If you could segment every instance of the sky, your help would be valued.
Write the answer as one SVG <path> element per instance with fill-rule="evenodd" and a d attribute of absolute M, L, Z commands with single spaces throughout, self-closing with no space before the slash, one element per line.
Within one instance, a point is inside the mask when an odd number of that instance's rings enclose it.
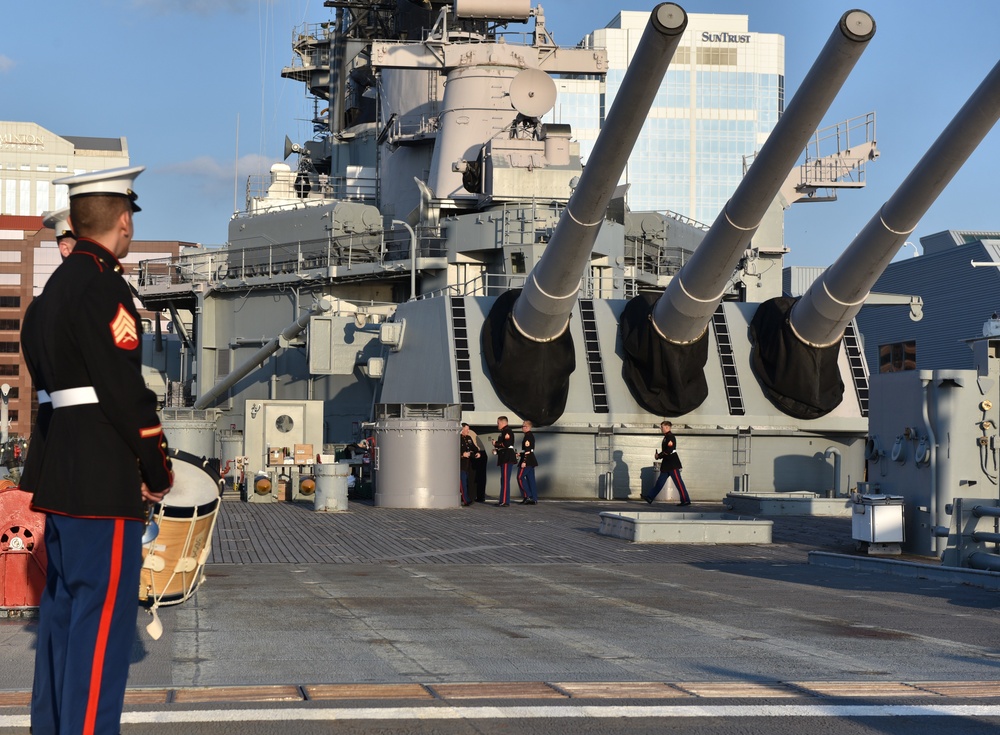
<path fill-rule="evenodd" d="M 334 11 L 315 0 L 51 0 L 39 3 L 5 3 L 0 16 L 0 120 L 36 123 L 60 136 L 126 137 L 132 164 L 148 167 L 135 184 L 143 210 L 137 221 L 137 239 L 224 244 L 234 207 L 242 207 L 247 174 L 264 174 L 281 159 L 285 135 L 298 143 L 310 138 L 312 109 L 301 83 L 280 78 L 281 68 L 292 64 L 291 40 L 294 27 L 331 20 Z M 794 204 L 785 215 L 786 265 L 830 265 L 890 197 L 1000 58 L 995 34 L 1000 26 L 1000 4 L 992 0 L 866 0 L 682 0 L 679 4 L 689 13 L 746 14 L 751 31 L 785 36 L 786 105 L 845 11 L 859 6 L 874 16 L 877 32 L 823 120 L 827 125 L 875 111 L 880 158 L 869 165 L 866 189 L 841 192 L 838 202 Z M 910 257 L 919 247 L 919 238 L 947 229 L 1000 230 L 1000 203 L 996 194 L 1000 130 L 994 128 L 924 216 L 898 257 Z M 619 10 L 650 11 L 657 3 L 648 0 L 543 0 L 546 25 L 558 44 L 572 46 L 593 29 L 605 26 Z"/>

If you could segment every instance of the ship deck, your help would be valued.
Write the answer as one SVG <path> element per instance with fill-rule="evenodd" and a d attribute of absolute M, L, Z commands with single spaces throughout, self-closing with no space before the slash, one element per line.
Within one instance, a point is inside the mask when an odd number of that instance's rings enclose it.
<path fill-rule="evenodd" d="M 164 636 L 153 642 L 143 629 L 150 618 L 140 611 L 126 710 L 135 722 L 167 722 L 171 716 L 192 717 L 191 708 L 286 707 L 291 722 L 306 716 L 297 708 L 379 706 L 406 707 L 470 706 L 484 699 L 527 706 L 625 703 L 662 706 L 730 703 L 834 705 L 884 703 L 984 704 L 1000 713 L 998 594 L 963 582 L 831 568 L 809 563 L 810 551 L 853 554 L 850 518 L 781 516 L 773 518 L 773 542 L 765 545 L 637 544 L 597 533 L 600 511 L 646 509 L 644 502 L 542 501 L 538 505 L 420 510 L 376 508 L 368 501 L 352 501 L 346 513 L 319 513 L 303 503 L 259 504 L 223 501 L 205 582 L 187 603 L 160 609 Z M 35 621 L 10 619 L 0 623 L 5 659 L 23 665 L 0 667 L 0 732 L 7 722 L 23 722 L 31 683 Z M 718 511 L 720 506 L 698 503 L 689 510 Z M 218 732 L 205 725 L 190 732 Z M 680 511 L 664 504 L 652 510 Z"/>

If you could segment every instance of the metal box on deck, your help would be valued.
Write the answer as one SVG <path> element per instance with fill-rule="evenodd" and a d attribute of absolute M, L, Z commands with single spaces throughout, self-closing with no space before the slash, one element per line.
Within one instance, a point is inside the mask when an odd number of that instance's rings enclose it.
<path fill-rule="evenodd" d="M 875 495 L 859 495 L 855 497 L 852 518 L 852 536 L 854 540 L 872 543 L 900 543 L 904 540 L 903 523 L 904 496 Z"/>

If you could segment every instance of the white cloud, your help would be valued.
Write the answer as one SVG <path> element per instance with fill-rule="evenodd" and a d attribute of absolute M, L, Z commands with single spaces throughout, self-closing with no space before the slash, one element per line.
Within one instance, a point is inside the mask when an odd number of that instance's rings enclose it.
<path fill-rule="evenodd" d="M 220 184 L 231 186 L 234 179 L 234 161 L 219 161 L 209 156 L 201 157 L 157 167 L 160 173 L 198 178 L 206 188 L 215 188 Z M 238 185 L 243 186 L 248 176 L 254 174 L 267 175 L 275 160 L 254 153 L 240 157 L 236 168 Z"/>
<path fill-rule="evenodd" d="M 0 54 L 0 74 L 5 73 L 11 70 L 16 64 L 16 62 L 8 57 Z"/>

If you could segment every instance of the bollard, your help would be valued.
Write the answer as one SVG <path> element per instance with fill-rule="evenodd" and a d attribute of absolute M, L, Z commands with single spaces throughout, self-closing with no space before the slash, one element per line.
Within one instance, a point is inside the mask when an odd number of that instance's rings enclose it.
<path fill-rule="evenodd" d="M 351 471 L 350 462 L 344 461 L 339 463 L 325 464 L 317 464 L 313 466 L 315 482 L 314 510 L 328 512 L 342 512 L 348 510 L 347 478 Z"/>

